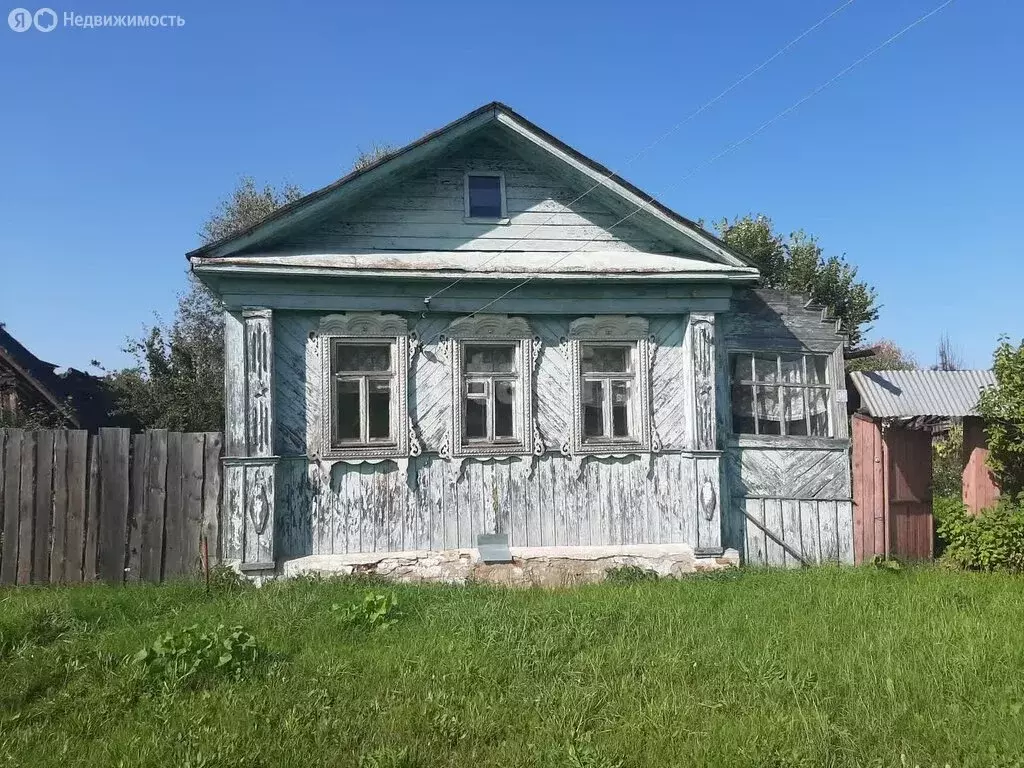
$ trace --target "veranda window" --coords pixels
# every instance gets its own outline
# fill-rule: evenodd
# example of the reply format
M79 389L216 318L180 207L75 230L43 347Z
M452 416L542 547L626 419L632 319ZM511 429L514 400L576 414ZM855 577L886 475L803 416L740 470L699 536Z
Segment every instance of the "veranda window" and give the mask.
M833 432L829 411L831 383L828 378L828 356L807 354L750 352L731 354L733 431L738 434L810 436L831 436Z
M372 446L392 445L396 442L393 415L393 401L395 371L393 343L381 340L353 341L355 340L332 340L330 365L331 381L331 447Z
M582 420L583 443L594 443L636 440L634 394L636 387L635 343L612 344L580 343L580 353Z

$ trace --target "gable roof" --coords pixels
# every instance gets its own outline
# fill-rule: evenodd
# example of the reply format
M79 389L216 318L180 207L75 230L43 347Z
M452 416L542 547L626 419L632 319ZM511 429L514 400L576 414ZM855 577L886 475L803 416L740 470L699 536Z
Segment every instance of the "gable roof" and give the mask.
M891 370L893 371L850 372L850 378L861 398L862 407L870 416L884 418L940 417L946 418L976 416L980 390L996 385L993 372L988 370L944 371L916 370Z
M540 149L589 180L591 187L599 186L644 216L652 217L681 240L696 248L713 263L731 267L750 278L756 278L756 271L747 259L695 223L673 211L602 165L587 157L501 103L491 102L365 167L353 171L340 179L277 210L259 222L227 238L205 245L186 254L190 260L218 259L256 250L258 246L286 229L335 205L354 202L378 190L397 174L417 167L440 154L452 145L489 126L498 125Z
M0 322L0 362L12 371L56 411L75 427L80 427L80 422L76 413L64 402L66 394L59 377L54 373L55 365L44 361L34 355L7 331L4 325Z

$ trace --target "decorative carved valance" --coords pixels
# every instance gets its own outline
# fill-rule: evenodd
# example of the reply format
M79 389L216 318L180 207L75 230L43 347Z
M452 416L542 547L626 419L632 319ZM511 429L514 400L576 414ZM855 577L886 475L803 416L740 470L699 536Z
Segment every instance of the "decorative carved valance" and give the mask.
M597 340L637 340L646 339L649 334L649 324L646 318L638 316L608 315L578 318L570 324L568 339Z
M393 314L388 314L357 312L353 313L325 315L320 321L317 332L321 336L364 337L368 338L406 336L408 332L408 324L404 317Z

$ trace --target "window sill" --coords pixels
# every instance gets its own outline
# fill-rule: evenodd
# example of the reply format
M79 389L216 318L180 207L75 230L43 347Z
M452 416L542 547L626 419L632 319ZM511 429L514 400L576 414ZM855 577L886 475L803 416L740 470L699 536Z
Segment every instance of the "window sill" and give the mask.
M510 218L506 217L476 217L464 216L463 221L469 224L488 224L506 226L511 224Z
M800 436L790 435L785 436L777 435L732 435L727 441L728 447L749 448L802 449L809 450L837 450L850 448L850 440L846 438Z

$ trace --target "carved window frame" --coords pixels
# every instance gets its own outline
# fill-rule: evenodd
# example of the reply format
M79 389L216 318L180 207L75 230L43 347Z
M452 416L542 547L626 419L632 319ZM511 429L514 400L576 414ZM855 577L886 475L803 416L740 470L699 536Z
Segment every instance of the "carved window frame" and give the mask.
M386 459L404 459L410 456L412 427L408 407L408 383L410 360L408 322L400 315L373 313L347 313L330 315L322 318L315 333L321 364L320 419L317 458L323 461L365 461L374 462ZM332 431L335 406L332 396L331 350L334 343L347 341L365 344L372 343L391 344L392 359L391 423L395 438L394 442L386 444L357 444L336 446L332 444Z
M649 332L649 323L646 318L637 316L605 315L575 319L570 325L569 334L563 341L568 344L572 381L572 421L569 438L561 447L561 453L571 456L593 456L612 457L658 453L661 443L655 438L651 389L651 375L655 350L654 338ZM588 441L584 439L582 395L583 380L581 344L601 344L630 345L632 349L636 393L635 410L637 433L634 440Z
M460 460L466 458L500 458L504 457L538 455L544 451L536 421L534 402L535 373L542 342L524 318L505 315L486 315L482 314L455 319L439 339L448 359L451 384L451 415L441 453L442 457ZM520 433L514 441L487 442L466 439L465 434L465 416L463 406L464 372L464 352L467 345L514 344L516 348L515 358L518 375L515 415L520 425Z

